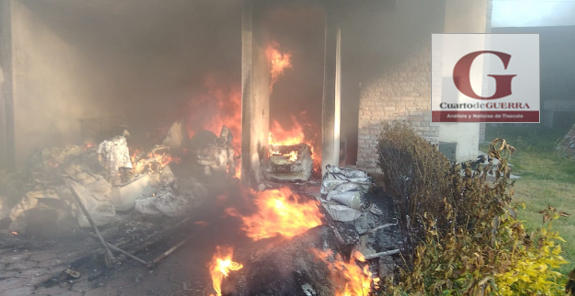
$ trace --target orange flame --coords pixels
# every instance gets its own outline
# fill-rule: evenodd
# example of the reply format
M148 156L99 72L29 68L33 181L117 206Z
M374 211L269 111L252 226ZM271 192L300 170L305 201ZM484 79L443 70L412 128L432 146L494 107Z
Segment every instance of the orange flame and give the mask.
M233 135L233 146L239 149L241 145L241 90L239 85L225 85L219 82L214 75L208 75L204 81L204 92L191 99L188 103L188 117L187 124L189 138L193 137L200 129L208 130L219 136L222 126L226 125Z
M181 162L181 158L173 156L166 152L158 152L150 151L146 154L137 148L129 148L131 152L130 158L133 165L132 171L135 172L140 170L144 166L150 165L151 163L155 163L159 164L161 168L165 167L169 164L173 162L177 164Z
M91 148L95 147L95 145L93 141L91 140L86 140L83 145L82 148L85 152L86 151Z
M301 197L294 193L287 187L283 187L279 189L268 190L256 193L256 199L254 202L257 208L257 212L251 216L246 217L238 214L236 210L230 208L225 211L230 215L240 217L243 222L242 230L245 230L248 237L255 241L266 238L274 237L278 235L289 238L303 233L309 229L322 224L321 218L323 217L318 207L318 202L313 200L300 202Z
M280 124L276 121L272 119L272 124L270 128L269 139L269 151L271 155L281 155L279 151L275 150L274 147L281 146L286 146L299 144L304 143L305 136L303 130L301 126L295 119L292 115L292 120L294 124L294 128L290 130L284 130ZM298 156L296 151L290 151L292 152L282 155L288 157L290 162L294 162L297 160Z
M288 160L291 162L295 162L298 158L298 155L296 151L293 151L288 154L289 158Z
M271 42L268 46L266 50L266 57L270 62L271 66L270 75L271 73L270 92L274 91L273 90L273 85L278 81L279 77L285 69L292 69L291 60L291 54L287 53L283 53L279 51L279 44L276 42Z
M321 154L314 149L314 139L306 140L302 125L298 121L295 116L291 115L291 118L293 127L289 130L285 130L276 120L272 120L269 135L269 153L272 155L280 155L280 152L274 149L274 146L285 146L301 144L305 143L310 147L314 166L314 170L315 170L321 167ZM294 161L298 159L296 154L295 158L291 153L283 156L290 156L290 161Z
M191 138L202 129L210 131L219 136L223 124L229 129L233 136L232 145L238 153L241 153L241 86L235 84L229 85L218 81L215 75L208 75L204 81L204 88L202 93L193 97L188 103L188 115L187 119L188 135ZM238 161L236 165L236 177L240 178L241 172L241 162Z
M365 260L362 254L357 251L355 251L349 263L346 263L339 254L335 254L316 249L310 250L320 259L326 263L332 273L331 276L332 280L336 285L336 292L335 296L368 296L372 291L372 283L377 283L378 279L374 280L367 264L362 269L357 263L357 261L364 262Z
M131 161L134 165L138 160L138 157L141 152L141 150L137 148L131 149L133 148L129 147L129 150L133 152L131 153L130 157Z
M209 267L212 280L213 287L215 291L217 296L221 296L221 285L223 278L228 276L231 271L236 271L242 269L244 265L232 261L233 253L233 249L230 247L223 247L217 246L216 252L213 256L212 260L209 264Z
M269 140L269 146L276 145L286 146L299 144L304 143L305 137L302 126L299 123L294 116L291 116L293 124L293 128L290 130L284 130L280 124L276 120L272 120L272 123L270 127Z
M151 153L149 154L150 158L154 158L158 160L156 161L162 166L160 167L164 167L170 163L173 162L177 164L180 163L181 159L178 157L174 157L167 153Z
M204 221L197 221L193 223L195 224L193 225L198 225L202 227L205 227L209 225L209 223Z

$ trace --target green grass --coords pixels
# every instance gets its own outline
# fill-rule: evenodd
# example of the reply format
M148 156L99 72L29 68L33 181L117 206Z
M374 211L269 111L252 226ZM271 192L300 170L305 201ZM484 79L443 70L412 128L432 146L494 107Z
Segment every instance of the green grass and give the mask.
M567 274L575 265L575 162L561 157L557 154L556 146L565 135L567 130L563 129L545 128L538 124L533 124L525 126L514 126L505 124L496 127L487 126L486 139L491 140L498 137L503 138L518 150L511 157L510 163L514 165L512 173L519 175L521 179L517 180L514 186L515 194L513 200L526 203L526 210L518 209L518 219L526 221L527 228L534 229L542 225L542 217L538 212L550 205L560 210L573 215L554 222L553 226L567 242L562 244L564 252L563 257L570 262L562 267L561 272ZM482 151L487 151L484 145Z

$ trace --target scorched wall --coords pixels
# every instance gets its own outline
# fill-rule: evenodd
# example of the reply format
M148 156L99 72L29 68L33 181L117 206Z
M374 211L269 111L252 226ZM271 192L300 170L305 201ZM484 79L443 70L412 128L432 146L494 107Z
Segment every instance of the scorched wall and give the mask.
M12 67L14 99L14 113L15 157L16 163L22 164L31 154L34 150L46 145L53 145L63 143L72 143L80 138L80 128L79 119L87 117L93 114L93 107L89 102L99 102L88 95L86 85L93 78L81 69L88 69L80 52L72 46L67 44L19 1L12 1Z
M69 144L82 144L80 119L112 119L128 124L133 137L169 127L174 121L182 119L192 123L193 116L211 118L219 115L204 105L202 110L192 103L207 98L216 103L218 94L225 98L230 90L240 89L241 36L241 10L238 1L184 0L165 1L151 0L132 0L124 1L102 0L85 1L67 0L2 0L10 5L10 20L11 61L10 82L13 87L14 121L5 125L14 127L15 140L6 143L15 149L15 155L8 155L21 168L34 151L45 146L62 147ZM196 129L204 128L197 123ZM5 138L0 131L0 140Z

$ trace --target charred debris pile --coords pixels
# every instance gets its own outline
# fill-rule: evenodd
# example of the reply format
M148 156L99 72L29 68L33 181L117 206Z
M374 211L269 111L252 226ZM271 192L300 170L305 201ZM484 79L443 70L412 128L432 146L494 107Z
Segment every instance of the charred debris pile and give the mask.
M283 186L254 194L254 203L257 208L252 215L243 215L234 211L226 211L232 215L241 218L242 228L249 240L233 246L218 246L211 263L213 287L217 295L264 295L269 296L292 295L372 295L380 289L381 278L392 276L399 259L400 238L391 198L374 185L372 179L366 172L354 169L328 166L321 183L321 193L306 193L304 189L294 186L290 188ZM229 251L222 254L223 247Z
M18 249L33 246L40 248L47 247L50 243L36 244L32 242L51 241L62 248L75 249L78 258L98 254L104 257L108 266L119 259L131 258L147 265L155 264L134 256L136 252L193 223L197 213L209 205L209 197L217 181L234 182L236 156L231 144L231 133L224 125L219 136L207 131L198 132L190 140L183 122L174 122L164 139L146 149L133 148L128 129L98 143L88 140L82 145L71 145L64 147L44 147L31 156L24 170L17 172L3 172L0 176L0 231L1 239L0 248Z
M217 247L209 267L213 288L217 295L370 295L379 290L382 277L393 275L402 241L392 199L372 183L374 179L365 172L357 169L328 166L321 182L310 180L313 168L312 149L307 143L273 146L269 158L262 164L267 182L257 192L238 186L237 171L238 151L231 146L233 136L224 125L219 136L207 131L199 131L189 140L183 123L176 121L169 130L164 140L148 149L129 149L130 136L128 131L97 143L87 142L83 146L73 145L62 148L46 147L32 156L27 169L17 180L24 180L8 193L22 192L18 200L3 197L1 207L5 229L1 235L10 238L2 243L16 249L19 239L41 231L45 235L81 237L92 244L76 243L77 248L85 249L71 267L94 258L110 267L127 258L148 267L152 267L194 238L201 239L193 230L193 225L218 194L217 189L229 184L239 187L245 197L236 208L233 203L219 205L224 216L238 219L247 239L237 241L236 245ZM183 229L187 236L175 242L151 260L142 260L137 252ZM220 254L223 249L230 250L228 254Z

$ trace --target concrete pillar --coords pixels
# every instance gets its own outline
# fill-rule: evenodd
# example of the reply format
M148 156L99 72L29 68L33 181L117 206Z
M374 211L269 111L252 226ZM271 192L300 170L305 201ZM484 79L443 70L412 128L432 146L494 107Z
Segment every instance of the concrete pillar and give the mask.
M248 186L254 188L261 183L263 176L260 169L261 163L267 157L268 149L269 130L270 66L265 54L265 33L261 21L263 7L261 2L253 0L242 1L242 141L241 178L243 183Z
M486 24L485 33L491 33L492 31L492 16L493 4L493 0L487 0L486 7ZM487 127L486 123L480 123L480 128L479 126L480 131L479 138L480 143L488 141L490 139L486 139L486 131Z
M445 12L444 33L485 33L488 26L487 20L488 10L488 0L445 0ZM439 139L443 142L457 142L456 156L458 161L464 161L477 158L480 139L480 123L440 123L440 130ZM444 73L445 78L452 73Z
M2 78L0 82L0 168L13 168L15 165L15 148L14 105L13 76L12 66L13 62L12 45L12 0L0 0L0 69Z
M341 32L337 25L336 15L328 8L326 13L325 32L324 59L324 76L322 106L322 175L325 174L325 169L326 165L339 165L340 134L341 110L341 81L341 51Z

